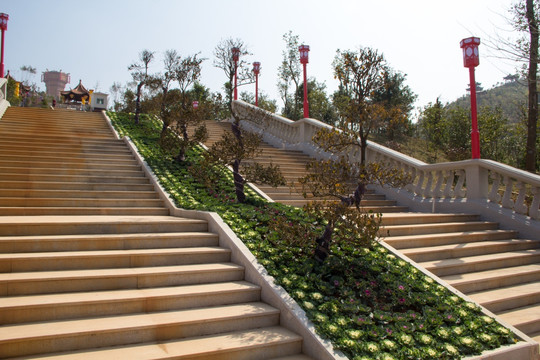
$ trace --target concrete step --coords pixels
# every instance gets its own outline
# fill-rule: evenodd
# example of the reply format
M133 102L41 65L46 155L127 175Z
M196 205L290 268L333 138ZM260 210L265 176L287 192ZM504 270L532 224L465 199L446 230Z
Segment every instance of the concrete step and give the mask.
M381 207L385 206L386 207L395 206L397 202L390 200L362 200L360 204L361 207ZM292 206L301 207L309 203L323 201L325 200L310 199L294 200L282 200L278 202Z
M300 194L301 190L301 186L295 185L298 187L284 186L273 187L269 185L259 184L256 186L261 190L268 194L273 193L278 194L282 194L287 195L292 193L293 194L297 193ZM372 199L373 195L377 197L377 199L383 199L384 195L377 194L372 190L368 190L364 195L367 199Z
M204 283L215 283L244 280L244 268L232 263L211 263L209 264L202 264L167 266L144 268L101 269L97 270L77 270L41 272L13 273L0 273L0 296L16 296L38 294L47 294L133 289L188 285Z
M2 161L11 162L38 163L53 163L57 164L60 163L64 165L70 164L75 165L93 165L107 163L115 164L121 166L138 166L137 161L132 157L121 155L103 155L85 156L85 154L71 154L75 156L62 156L59 154L47 156L42 154L28 155L22 154L18 154L15 152L10 152L10 154L0 153L0 158Z
M14 198L18 197L23 198L30 198L41 199L45 198L50 199L69 199L73 198L78 199L128 199L132 200L145 199L155 199L160 197L155 191L122 191L100 190L60 190L56 189L52 190L34 189L0 189L0 198Z
M265 194L272 198L275 202L281 202L287 200L307 200L307 201L319 199L309 194L304 198L303 194L297 193L291 193L279 192L265 191ZM381 194L366 194L362 197L364 201L389 201L385 200L385 196Z
M408 225L399 225L381 226L379 232L379 236L395 236L418 235L439 233L454 232L462 231L463 232L485 230L494 230L498 228L498 223L483 221L469 221L467 222L434 223L432 224L415 224L414 226Z
M47 356L40 356L40 359L49 359L66 360L75 359L79 360L100 359L131 359L135 360L158 359L169 359L173 358L184 359L224 360L228 359L241 360L260 360L271 359L288 354L298 354L301 350L302 338L292 332L281 327L269 327L260 329L237 331L214 335L204 336L197 338L189 338L165 342L154 342L145 344L108 348L103 348L69 354L58 353ZM309 360L309 357L299 357L298 360Z
M41 295L4 297L0 299L0 317L3 325L83 318L94 316L112 316L128 314L175 310L243 303L255 302L260 300L260 287L244 281L233 281L220 283L201 284L155 288L102 291Z
M44 152L57 152L62 155L67 153L86 154L122 155L131 155L130 150L121 143L113 142L109 144L83 144L77 143L73 144L65 143L57 143L53 142L49 143L43 143L21 142L20 140L16 139L11 140L3 138L2 143L0 143L0 150L4 152L9 151L31 152L35 153Z
M180 248L218 246L219 242L217 234L206 232L174 232L170 233L147 233L117 234L93 234L71 235L27 236L4 236L0 237L0 253L5 254L11 253L52 252L103 250L159 249L160 248Z
M503 320L511 324L518 329L526 334L540 332L540 304L532 305L506 311L499 313L498 316Z
M105 139L111 138L111 133L109 129L101 128L86 129L83 131L78 131L74 128L70 129L64 128L58 126L48 127L45 125L41 126L39 132L34 129L21 129L15 125L9 125L5 124L0 126L0 132L5 135L11 134L24 135L30 137L35 135L44 136L66 136L66 137L75 135L82 136L86 138Z
M0 236L70 235L93 234L116 234L149 233L192 232L203 232L208 231L207 221L165 216L42 216L38 217L18 216L4 216L0 218Z
M530 249L528 250L514 251L502 253L489 254L465 257L439 260L423 262L419 262L420 265L438 276L444 276L497 269L537 263L540 265L540 249Z
M202 336L226 332L246 330L255 327L267 327L279 325L279 310L263 303L248 303L246 304L230 305L142 314L116 316L37 323L4 326L3 331L0 335L0 352L6 357L23 356L46 353L79 350L99 347L132 344L156 341L164 341L186 337Z
M148 182L144 184L114 183L103 183L81 182L67 182L63 181L59 182L45 181L23 181L21 180L15 181L0 180L0 189L5 189L0 191L28 189L53 190L74 191L87 191L114 192L112 191L121 192L150 192L154 191L154 186Z
M114 178L133 177L145 178L144 172L139 168L135 168L119 170L113 166L102 168L98 167L82 168L62 167L60 164L55 167L28 167L18 166L12 167L0 166L0 179L5 180L12 180L14 179L11 174L30 176L43 175L52 175L57 176L53 179L60 179L59 182L63 179L70 179L74 176L84 177L88 178L89 177L100 179ZM145 182L149 182L147 178Z
M162 216L169 215L169 210L161 206L159 207L116 207L112 208L108 207L32 207L22 206L20 207L0 207L0 216L56 216L60 215L69 216L74 215L79 216L83 215L88 216L100 215L117 216L123 215L126 216Z
M532 333L529 335L528 334L529 337L538 343L540 343L540 331Z
M481 291L467 294L469 297L489 310L496 313L511 309L533 305L539 302L540 296L540 282L533 283L528 283Z
M126 175L122 172L114 172L108 171L106 174L93 172L73 171L70 173L62 171L67 174L58 174L55 170L37 169L24 169L0 168L0 181L7 181L36 182L59 183L63 182L78 183L103 184L113 183L130 184L149 184L149 179L143 176L143 172L131 172Z
M511 239L517 238L519 232L511 230L504 230L498 229L496 230L474 231L434 234L417 235L401 236L390 236L383 239L385 243L389 244L396 249L404 249L421 248L425 246L439 246L460 244L464 244L472 242L493 241Z
M486 241L481 242L464 243L435 246L428 246L420 248L405 249L401 249L401 253L413 260L417 262L423 262L466 257L488 254L494 254L514 251L534 249L540 248L540 240L510 239L506 240Z
M15 157L19 159L27 157L31 159L36 159L36 157L47 159L53 159L55 160L62 159L62 161L72 159L79 161L86 159L93 160L121 161L134 160L134 158L132 154L128 152L108 153L99 153L84 151L75 152L66 150L62 151L51 151L46 148L38 151L34 148L30 148L14 149L14 147L9 148L5 147L6 148L0 148L0 157Z
M27 119L23 121L12 119L10 121L9 116L1 120L0 127L0 132L6 137L30 137L35 136L40 139L43 138L68 137L95 140L114 140L115 138L105 122L105 119L101 119L101 124L89 123L87 127L80 124L71 124L65 121L60 121L57 119L45 119L35 120Z
M111 138L86 138L73 134L66 136L57 136L33 134L30 136L22 133L14 134L5 134L0 132L4 145L15 145L15 147L33 146L37 146L41 147L45 146L49 148L61 147L65 149L76 149L81 150L89 148L103 147L113 149L125 149L125 144L123 140Z
M530 264L496 269L442 276L441 278L457 289L465 293L469 293L515 285L525 283L536 282L540 281L540 264Z
M458 214L452 213L448 214L440 213L424 213L404 212L406 213L393 214L389 214L382 219L382 226L401 225L423 224L434 223L463 222L472 221L480 221L480 216L475 214Z
M57 271L91 269L106 269L140 267L183 265L192 264L226 262L230 261L231 250L218 247L192 247L188 248L133 249L127 250L103 250L48 252L43 252L0 254L0 272L7 273L41 271Z
M7 160L0 157L0 167L13 168L36 169L36 168L55 169L76 169L91 170L104 171L111 170L134 171L140 171L141 167L134 160L128 164L106 161L106 162L98 160L96 161L72 162L42 161L39 161Z
M121 207L158 207L163 206L163 201L159 199L142 199L120 198L116 199L112 198L51 198L35 198L13 197L0 197L0 207L74 207L104 207L108 208Z

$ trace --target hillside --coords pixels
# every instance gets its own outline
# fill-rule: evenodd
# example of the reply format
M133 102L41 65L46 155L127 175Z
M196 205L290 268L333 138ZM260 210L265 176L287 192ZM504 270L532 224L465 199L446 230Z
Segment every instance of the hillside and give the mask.
M509 81L495 86L489 89L480 91L477 92L477 102L479 108L484 106L495 107L500 106L504 114L512 124L518 122L523 118L524 109L525 109L527 102L527 89L525 80L521 79L516 81ZM470 95L465 95L449 104L450 107L455 106L470 107Z

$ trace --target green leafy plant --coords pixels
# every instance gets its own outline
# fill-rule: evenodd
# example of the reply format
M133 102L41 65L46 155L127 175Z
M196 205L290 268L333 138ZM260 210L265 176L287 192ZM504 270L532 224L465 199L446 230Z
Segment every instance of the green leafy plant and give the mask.
M305 213L303 209L294 208L275 203L267 203L247 187L247 203L240 203L236 200L232 174L224 168L210 190L190 174L187 165L181 165L164 155L158 144L160 123L153 117L141 116L141 126L135 126L127 114L108 113L120 135L130 136L161 183L179 207L217 212L280 285L289 293L304 310L320 335L326 338L351 359L457 359L516 342L517 338L511 331L482 313L478 306L459 297L377 243L368 248L345 241L336 241L326 260L321 264L313 258L315 247L313 241L306 240L302 235L307 232L310 238L324 233L325 223L321 219ZM204 150L195 147L186 154L193 167L202 159ZM294 227L296 232L289 233L292 239L282 237L284 227Z

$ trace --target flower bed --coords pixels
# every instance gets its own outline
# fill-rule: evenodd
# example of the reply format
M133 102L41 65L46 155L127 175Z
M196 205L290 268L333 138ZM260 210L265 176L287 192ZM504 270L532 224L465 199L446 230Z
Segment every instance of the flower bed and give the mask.
M295 226L316 233L323 230L316 220L306 218L301 209L264 201L251 190L247 190L248 204L238 204L235 199L231 173L224 170L222 179L209 191L191 176L188 166L196 166L202 150L198 148L188 153L189 165L179 165L162 153L157 143L161 124L156 120L145 116L138 127L127 114L109 113L112 123L120 134L131 138L163 186L180 208L217 212L285 290L292 296L305 311L320 335L331 340L334 346L352 359L457 359L518 341L514 334L491 318L482 314L476 304L465 301L406 262L397 258L377 243L372 248L334 247L331 254L322 265L313 260L314 243L302 238L295 242L283 242L278 232L279 226Z

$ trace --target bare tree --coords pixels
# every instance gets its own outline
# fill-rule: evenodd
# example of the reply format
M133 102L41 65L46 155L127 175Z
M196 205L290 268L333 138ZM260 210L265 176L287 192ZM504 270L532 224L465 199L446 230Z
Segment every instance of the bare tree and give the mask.
M144 49L139 55L139 62L132 64L128 66L128 70L130 71L133 78L137 83L136 97L135 118L135 123L138 124L139 122L139 117L141 110L141 102L142 88L146 83L149 78L148 69L150 63L154 57L154 52Z
M233 48L238 48L240 51L238 65L238 73L237 86L239 86L254 82L254 76L248 62L245 60L245 56L251 55L243 41L239 39L228 38L219 43L214 50L214 66L223 70L227 77L227 81L224 85L230 110L233 97L234 88L235 64L233 58Z
M282 100L284 104L283 114L293 120L297 120L301 117L300 112L300 98L298 95L300 90L301 80L301 66L299 56L299 39L298 35L293 35L291 30L282 36L286 44L286 49L282 52L283 56L282 62L278 69L278 89ZM292 85L294 88L290 89Z
M539 48L538 15L538 0L535 5L532 0L526 0L525 18L527 19L527 27L530 39L529 44L529 64L527 80L528 80L528 105L529 107L527 125L526 164L526 171L535 172L536 168L536 148L537 132L538 110L538 101L537 80ZM519 4L515 6L517 15L522 13L522 8Z
M527 139L525 159L526 170L532 172L536 171L536 151L538 116L538 102L537 77L539 57L539 29L538 29L540 9L540 1L536 0L520 0L519 2L512 5L510 11L512 18L507 20L515 31L521 35L518 39L512 38L506 38L498 34L492 38L487 37L486 45L501 55L496 56L523 64L523 73L527 78L528 98L527 129Z

